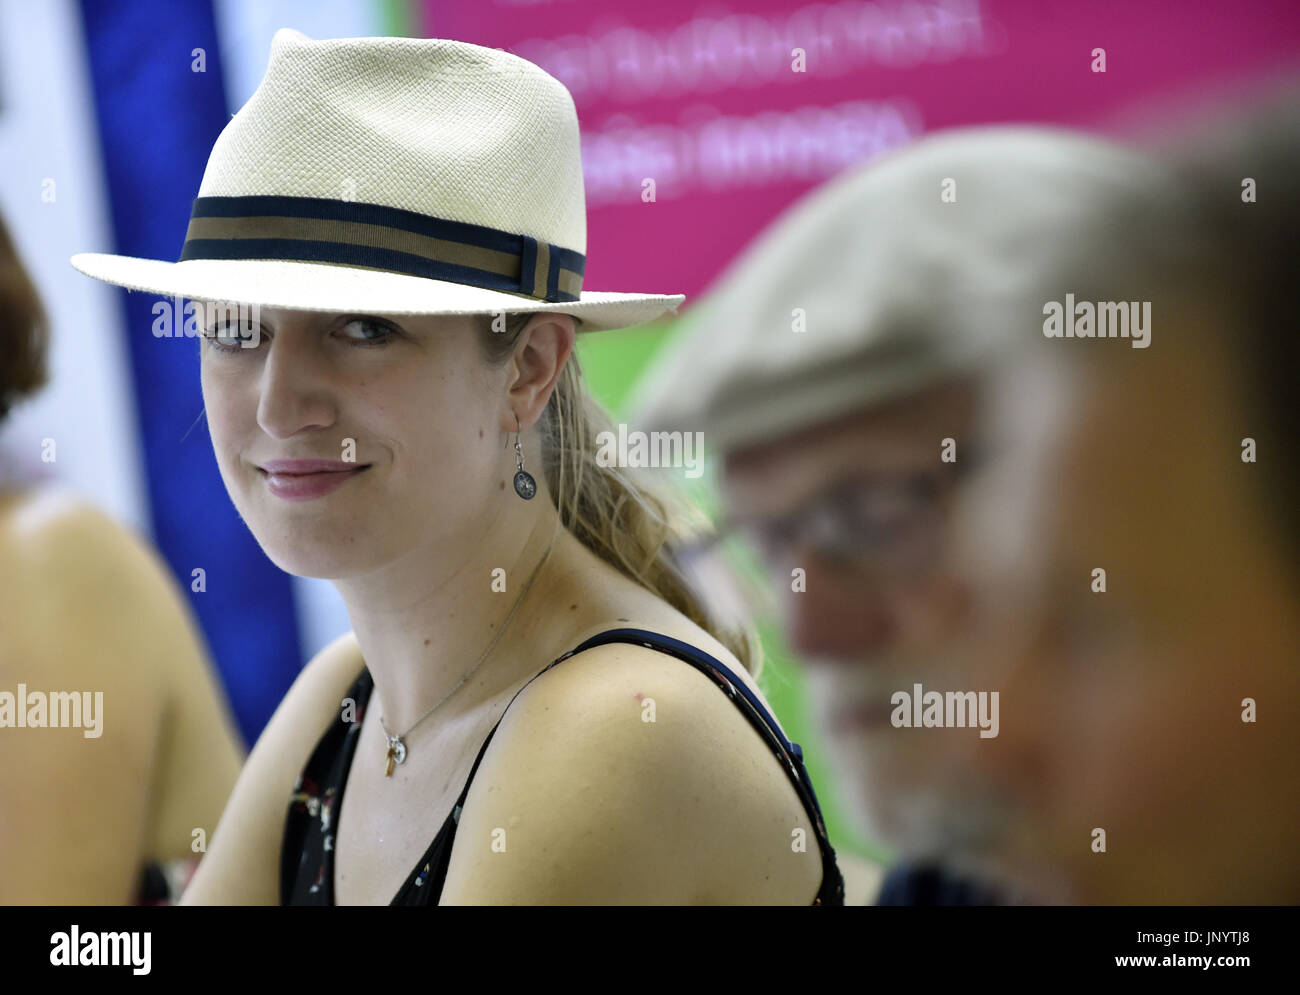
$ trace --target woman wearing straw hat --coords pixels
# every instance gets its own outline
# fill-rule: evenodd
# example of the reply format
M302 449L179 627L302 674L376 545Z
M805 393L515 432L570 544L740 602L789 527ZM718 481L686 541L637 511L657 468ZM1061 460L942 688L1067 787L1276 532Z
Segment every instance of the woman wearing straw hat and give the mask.
M209 159L179 262L83 253L72 260L83 273L122 286L206 303L201 384L219 470L237 509L270 558L289 573L333 579L355 629L306 665L257 743L184 901L193 904L842 903L842 884L800 752L772 719L750 670L752 637L718 624L674 566L668 505L593 456L600 414L585 398L573 349L576 332L636 325L677 309L682 296L584 292L585 215L576 113L568 90L534 65L498 50L443 40L376 38L315 41L287 28L276 34L263 83L220 135ZM234 319L214 302L238 304Z

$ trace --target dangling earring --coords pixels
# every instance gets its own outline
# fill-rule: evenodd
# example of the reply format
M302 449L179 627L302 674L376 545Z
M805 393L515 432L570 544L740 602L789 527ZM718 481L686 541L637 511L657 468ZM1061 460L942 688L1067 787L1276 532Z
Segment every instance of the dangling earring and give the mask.
M519 438L519 421L516 413L517 432L514 445L517 463L517 471L514 477L514 489L521 498L529 500L535 496L537 490L535 479L524 468L524 463L522 447Z

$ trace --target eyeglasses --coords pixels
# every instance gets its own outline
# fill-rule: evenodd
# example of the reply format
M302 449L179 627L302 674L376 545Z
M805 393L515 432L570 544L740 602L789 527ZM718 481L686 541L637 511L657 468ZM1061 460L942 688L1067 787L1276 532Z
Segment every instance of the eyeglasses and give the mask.
M786 562L795 549L815 552L818 557L850 569L870 566L897 575L917 575L935 566L945 546L952 499L956 486L985 461L968 447L961 460L920 471L856 473L836 481L782 515L757 518L726 518L714 533L681 550L683 560L704 556L733 535L741 534L769 564Z

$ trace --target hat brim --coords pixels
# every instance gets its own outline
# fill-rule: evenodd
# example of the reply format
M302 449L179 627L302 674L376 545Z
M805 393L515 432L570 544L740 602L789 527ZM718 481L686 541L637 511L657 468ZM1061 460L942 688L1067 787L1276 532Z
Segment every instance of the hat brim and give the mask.
M174 262L100 253L74 254L69 261L80 273L126 289L204 301L227 301L284 309L405 315L482 314L501 312L558 312L581 318L580 331L603 331L640 325L676 311L685 295L634 294L607 292L582 292L578 301L553 303L457 283L349 266L278 260L190 260Z

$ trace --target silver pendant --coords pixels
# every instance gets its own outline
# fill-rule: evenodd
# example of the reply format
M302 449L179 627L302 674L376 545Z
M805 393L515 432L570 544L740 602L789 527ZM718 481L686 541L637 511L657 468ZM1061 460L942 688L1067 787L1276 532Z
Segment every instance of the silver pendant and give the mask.
M514 477L514 488L520 497L527 500L533 498L536 493L536 483L531 474L523 470L519 470Z

